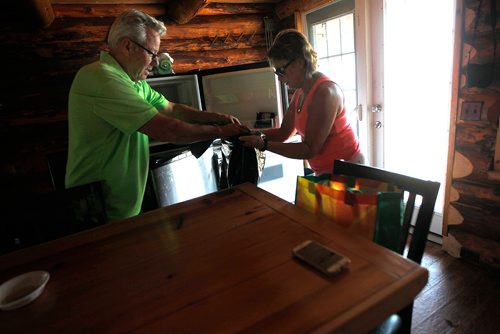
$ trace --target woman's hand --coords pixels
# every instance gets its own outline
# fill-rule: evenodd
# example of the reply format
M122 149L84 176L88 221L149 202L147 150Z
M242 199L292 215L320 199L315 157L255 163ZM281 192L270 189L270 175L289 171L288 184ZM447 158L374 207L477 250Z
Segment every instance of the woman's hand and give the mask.
M264 152L267 148L267 140L266 135L260 132L257 132L250 135L248 135L240 136L238 139L243 142L243 146L256 148Z

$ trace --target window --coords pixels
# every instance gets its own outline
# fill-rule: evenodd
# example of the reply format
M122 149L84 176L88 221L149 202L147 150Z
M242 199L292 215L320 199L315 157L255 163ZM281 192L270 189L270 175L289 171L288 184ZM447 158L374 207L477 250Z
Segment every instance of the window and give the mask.
M351 122L356 128L357 122L355 111L357 107L356 66L355 34L354 31L354 1L350 0L345 0L340 2L335 3L324 8L313 12L307 15L308 29L308 37L318 55L318 60L319 70L340 85L344 94L346 110Z

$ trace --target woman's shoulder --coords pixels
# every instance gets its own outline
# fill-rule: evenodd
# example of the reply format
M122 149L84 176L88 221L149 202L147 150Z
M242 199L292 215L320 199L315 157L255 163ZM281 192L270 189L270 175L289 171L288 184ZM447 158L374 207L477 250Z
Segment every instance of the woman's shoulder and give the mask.
M315 82L319 84L322 84L326 86L333 85L338 85L332 78L325 74L320 72L316 72L315 77Z
M319 74L315 82L316 90L324 93L328 93L332 95L342 95L342 91L339 85L329 77L326 75L318 72Z

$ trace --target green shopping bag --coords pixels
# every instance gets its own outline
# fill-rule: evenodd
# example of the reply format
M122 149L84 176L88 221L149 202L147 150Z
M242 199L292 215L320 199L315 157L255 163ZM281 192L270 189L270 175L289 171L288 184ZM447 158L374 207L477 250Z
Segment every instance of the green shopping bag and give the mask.
M402 223L403 215L403 196L400 190L387 183L361 178L350 178L343 176L323 174L319 176L298 176L296 190L295 205L316 214L323 215L344 228L373 241L387 248L397 251Z

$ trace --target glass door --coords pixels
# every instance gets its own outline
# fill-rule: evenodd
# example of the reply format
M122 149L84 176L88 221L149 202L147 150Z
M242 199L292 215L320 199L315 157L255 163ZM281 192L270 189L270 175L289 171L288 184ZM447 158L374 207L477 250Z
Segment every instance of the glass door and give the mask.
M329 75L343 87L353 116L356 116L359 136L371 165L416 177L440 182L441 186L435 208L435 217L430 231L441 236L449 130L455 11L455 0L434 1L430 0L343 0L306 14L306 20L308 36L320 58L320 71ZM356 61L351 60L352 54Z
M368 141L363 138L366 131L361 132L360 128L363 120L362 109L358 107L358 90L356 76L356 55L354 19L355 0L343 0L314 11L307 14L306 17L308 38L318 55L318 61L319 71L327 75L341 87L345 97L346 111L351 122L354 126L358 135L362 139L361 142L363 152L367 152L366 144Z

